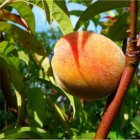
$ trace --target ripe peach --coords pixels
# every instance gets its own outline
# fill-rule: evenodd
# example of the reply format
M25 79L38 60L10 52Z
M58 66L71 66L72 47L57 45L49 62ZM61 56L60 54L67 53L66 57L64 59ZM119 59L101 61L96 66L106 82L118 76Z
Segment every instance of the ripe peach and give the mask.
M83 32L74 32L66 35L61 38L56 44L54 50L54 55L51 62L53 71L55 78L57 84L66 91L71 94L81 98L90 100L91 99L96 99L104 97L108 95L114 91L118 84L125 65L125 58L123 53L119 47L112 41L108 38L102 35L91 32L85 31L81 31Z

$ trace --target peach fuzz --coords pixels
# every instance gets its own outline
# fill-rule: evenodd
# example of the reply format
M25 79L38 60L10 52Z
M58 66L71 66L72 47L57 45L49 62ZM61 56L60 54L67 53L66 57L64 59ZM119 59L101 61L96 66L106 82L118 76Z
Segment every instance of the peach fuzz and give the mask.
M98 34L91 32L86 31L82 31L80 32L73 32L64 36L58 40L58 41L55 46L54 50L54 54L51 62L54 75L57 84L63 89L70 94L76 96L80 98L89 100L102 98L112 93L116 88L120 80L123 70L125 66L125 57L123 53L119 47L112 41L108 38L100 34Z

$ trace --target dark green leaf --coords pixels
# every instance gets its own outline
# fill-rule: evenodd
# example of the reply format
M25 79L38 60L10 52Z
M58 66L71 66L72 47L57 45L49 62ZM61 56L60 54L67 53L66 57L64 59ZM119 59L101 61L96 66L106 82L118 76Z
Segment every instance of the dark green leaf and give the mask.
M128 33L127 32L129 28L130 18L129 13L127 12L125 13L124 13L115 17L117 21L115 21L113 25L110 27L108 26L106 27L110 29L104 34L109 38L115 41L121 41L127 38L128 37ZM140 25L140 19L138 19L137 22L137 32L139 32L140 28L139 29Z
M0 62L1 66L5 67L9 70L10 74L10 77L13 84L16 89L20 91L24 88L23 78L19 73L18 69L20 61L21 60L17 57L8 57L4 55L1 54L0 57Z
M127 38L128 34L127 31L129 28L129 14L127 13L125 13L121 15L117 17L116 16L117 20L113 25L114 26L111 26L108 32L107 36L111 39L115 41L121 41L126 38Z
M70 15L74 15L79 17L79 15L80 17L83 11L79 10L72 10L71 12L70 10Z
M88 6L94 1L90 0L69 0L69 2L71 2L81 4L87 6Z
M128 1L121 0L119 1L110 0L108 1L104 0L106 1L98 1L89 6L83 13L80 17L76 25L74 30L78 30L80 26L85 22L83 21L86 21L90 19L96 15L97 15L104 12L114 9L119 8L128 7L130 2Z

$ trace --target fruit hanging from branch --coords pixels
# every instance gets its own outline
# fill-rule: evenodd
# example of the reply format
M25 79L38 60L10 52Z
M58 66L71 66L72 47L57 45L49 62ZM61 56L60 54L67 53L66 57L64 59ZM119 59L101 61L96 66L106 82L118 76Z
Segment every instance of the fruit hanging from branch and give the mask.
M80 98L89 100L94 99L98 99L106 96L110 94L116 89L121 77L123 71L125 66L125 57L121 49L112 41L108 38L102 35L91 32L86 31L82 31L80 32L74 32L66 35L61 38L56 44L54 50L54 54L51 62L54 75L57 84L66 91L71 94Z

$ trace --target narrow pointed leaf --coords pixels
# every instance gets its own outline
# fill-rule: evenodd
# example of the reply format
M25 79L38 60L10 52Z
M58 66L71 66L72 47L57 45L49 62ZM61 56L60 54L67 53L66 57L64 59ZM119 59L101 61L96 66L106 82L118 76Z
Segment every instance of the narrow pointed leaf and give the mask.
M114 9L118 8L129 7L130 2L129 1L119 0L121 1L116 1L112 0L106 1L106 0L104 1L100 0L102 1L98 1L89 6L82 14L77 22L74 30L78 30L79 28L84 22L85 21L89 20L96 15L97 15L104 12Z
M129 28L129 14L128 13L124 13L124 14L117 17L117 20L110 28L107 35L109 38L115 41L121 41L126 38L128 37L127 31Z
M127 12L125 13L123 13L123 14L116 17L116 22L110 27L108 25L107 29L109 27L109 31L108 29L107 34L105 34L107 37L115 41L121 41L127 38L128 37L128 33L127 32L129 28L130 20L129 13ZM140 19L138 19L137 22L137 32L139 32L140 30Z
M138 131L139 134L140 132L140 116L137 115L131 122L132 126Z
M65 2L66 1L58 1L56 0L53 2L53 6L52 10L53 8L52 14L53 18L57 23L61 30L63 34L67 34L73 31L73 27L69 17L67 8Z
M47 120L46 121L47 117L46 104L46 98L44 93L42 92L41 91L39 88L31 88L33 89L28 89L27 94L27 113L30 126L38 127L42 127L46 125L47 124L45 124Z
M8 21L6 20L11 21L20 25L27 29L29 32L30 30L26 22L21 16L11 13L6 10L2 9L4 10L0 10L0 20L3 20L1 21L5 20Z
M8 70L9 71L11 80L14 86L17 90L21 91L24 87L23 77L19 74L19 69L18 71L19 63L20 59L17 57L8 57L2 54L0 54L0 63L2 67L2 64L4 68L5 66Z
M7 41L3 41L1 42L0 43L0 53L4 53L8 45L8 42Z
M71 95L67 93L63 90L63 91L68 98L70 102L73 109L73 118L74 118L76 111L75 105L74 96ZM62 89L61 88L61 90L62 90Z
M14 39L14 40L18 45L24 49L26 49L29 53L33 53L35 52L39 54L43 54L47 55L46 54L39 41L37 41L35 37L31 35L27 32L19 28L14 25L3 22L0 22L0 31L2 31L6 33L6 38L10 40L10 39Z
M41 139L50 139L54 137L49 134L44 130L40 128L34 127L22 127L20 128L14 128L9 130L5 132L0 134L0 139L18 139L22 138L26 139L29 138L33 138L38 139L36 138Z
M29 4L28 6L25 2L16 2L9 5L11 6L17 10L23 19L25 19L25 20L27 23L30 29L33 34L35 33L35 20L34 15L30 7L29 8Z
M46 1L42 0L42 2L44 6L44 8L49 25L50 23L51 25L52 19L52 10L53 0L44 0Z

